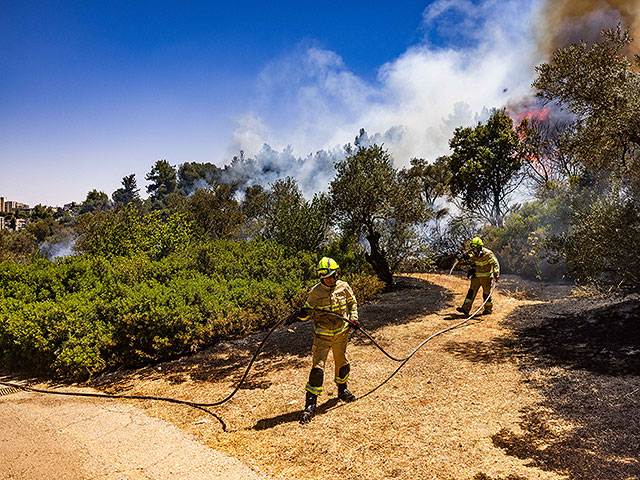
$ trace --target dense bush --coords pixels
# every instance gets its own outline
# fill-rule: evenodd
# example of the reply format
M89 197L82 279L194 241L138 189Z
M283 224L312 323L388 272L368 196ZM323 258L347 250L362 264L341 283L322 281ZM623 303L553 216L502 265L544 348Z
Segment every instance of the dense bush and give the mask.
M169 255L160 256L156 248L149 248L149 254L138 251L127 255L78 255L55 261L41 259L28 264L0 263L0 353L3 363L13 367L30 368L74 378L84 378L109 367L140 364L195 350L224 336L247 333L267 327L302 303L307 289L314 281L317 256L303 252L292 254L284 247L271 242L258 241L254 242L218 240L197 244L188 249L175 247ZM367 274L361 275L348 268L346 272L361 302L380 290L380 283Z
M187 218L187 214L177 213L165 218L161 212L155 212L143 214L139 206L130 204L123 208L89 213L80 216L76 230L80 236L75 247L78 252L108 257L115 256L126 256L142 252L155 259L159 259L176 251L186 251L199 240L198 235L198 230Z
M640 244L640 214L637 206L632 200L623 198L615 192L602 197L592 204L576 210L569 229L553 239L550 243L555 249L555 254L566 262L569 275L580 283L589 283L604 289L617 288L636 292L640 290L640 258L636 250Z
M4 229L0 231L0 262L9 260L21 263L30 261L39 257L37 246L37 240L35 236L26 230L20 230L16 232Z
M506 217L502 228L496 227L485 227L480 233L486 245L494 251L498 258L503 272L521 275L526 278L532 278L548 281L559 280L567 272L563 262L557 260L550 262L548 246L548 240L566 229L570 220L572 205L569 195L577 202L579 197L574 193L557 189L552 192L540 193L540 199L526 203L516 212L511 214Z

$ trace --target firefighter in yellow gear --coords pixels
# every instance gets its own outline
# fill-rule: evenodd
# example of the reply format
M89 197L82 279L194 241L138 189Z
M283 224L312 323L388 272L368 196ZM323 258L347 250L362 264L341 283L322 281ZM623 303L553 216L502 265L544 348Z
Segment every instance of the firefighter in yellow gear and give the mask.
M350 365L346 355L346 351L350 328L359 328L356 299L351 288L347 282L338 279L339 267L338 263L331 258L323 257L317 267L317 272L320 282L310 289L307 300L299 318L303 321L313 317L314 329L314 338L312 350L312 366L306 388L306 400L301 423L308 423L315 414L317 398L323 392L324 367L330 349L333 353L335 372L334 379L338 388L338 398L346 402L353 402L356 398L347 388L347 383L350 371ZM342 316L328 315L322 311L330 312Z
M471 242L471 247L469 251L460 255L458 257L469 261L473 264L467 276L471 278L471 284L462 307L458 307L457 311L466 315L470 314L473 302L481 286L483 290L483 301L486 300L482 314L492 314L493 304L490 294L493 281L498 282L500 274L500 267L497 259L494 253L483 245L483 241L478 237L474 237Z

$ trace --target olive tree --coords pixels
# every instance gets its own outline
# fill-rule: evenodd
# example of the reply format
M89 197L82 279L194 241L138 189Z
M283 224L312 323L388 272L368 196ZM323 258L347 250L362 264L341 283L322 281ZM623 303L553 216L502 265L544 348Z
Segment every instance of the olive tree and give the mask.
M368 243L369 249L365 256L380 279L388 285L393 283L392 273L404 257L409 255L415 238L413 227L429 218L430 210L420 196L417 183L401 177L394 167L391 155L380 146L375 144L367 147L360 147L334 166L338 172L330 185L330 194L337 223L345 233L364 237Z

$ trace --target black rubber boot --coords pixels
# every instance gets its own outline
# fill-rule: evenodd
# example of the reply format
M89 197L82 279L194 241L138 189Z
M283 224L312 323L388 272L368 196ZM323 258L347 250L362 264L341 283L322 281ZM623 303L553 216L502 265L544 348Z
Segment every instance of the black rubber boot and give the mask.
M305 424L309 423L316 412L317 395L307 392L306 395L306 403L300 421L301 424Z
M346 402L352 402L356 400L356 397L348 390L346 385L338 385L338 398L343 401Z
M467 315L470 313L466 311L465 311L463 307L457 307L456 310L457 311L465 315Z
M488 307L488 309L486 305L489 301L488 300L489 295L487 295L483 294L483 300L485 303L485 307L481 315L488 315L492 313L492 307Z

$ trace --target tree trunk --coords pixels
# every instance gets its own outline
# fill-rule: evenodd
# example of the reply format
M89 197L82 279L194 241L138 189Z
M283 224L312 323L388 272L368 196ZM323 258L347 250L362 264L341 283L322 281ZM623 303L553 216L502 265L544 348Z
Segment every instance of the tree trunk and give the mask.
M369 254L365 252L365 259L369 262L380 279L388 286L393 286L393 278L387 261L382 250L381 249L379 244L380 234L374 231L370 231L366 238L370 245L371 253Z

